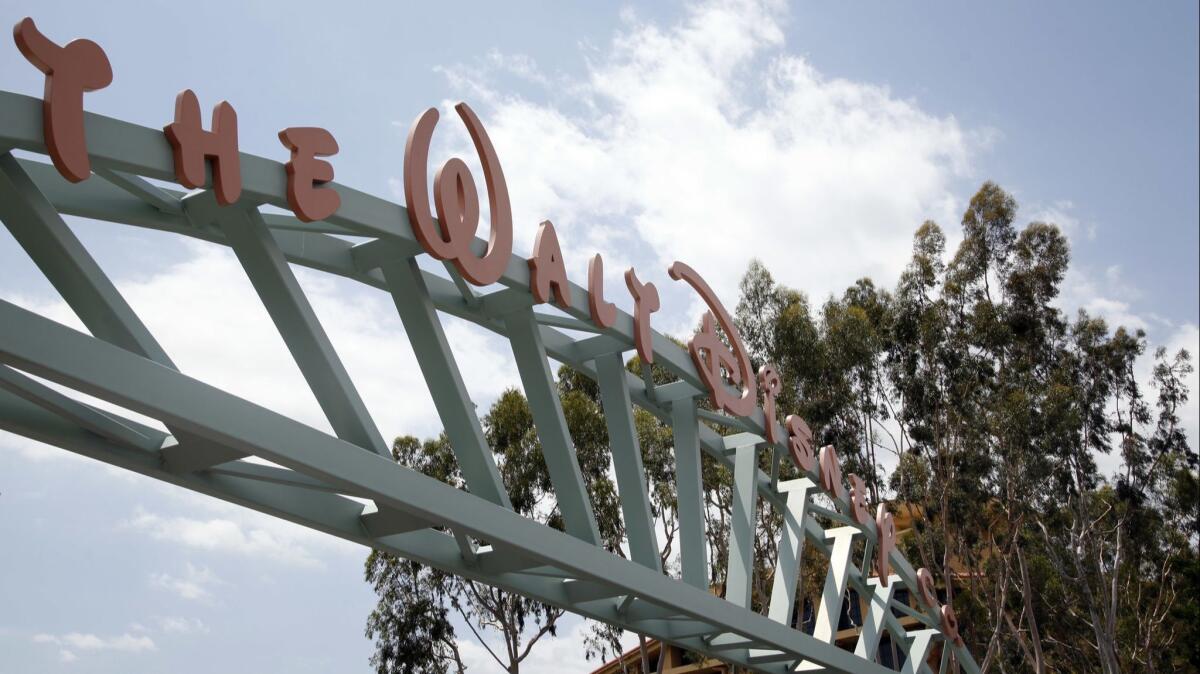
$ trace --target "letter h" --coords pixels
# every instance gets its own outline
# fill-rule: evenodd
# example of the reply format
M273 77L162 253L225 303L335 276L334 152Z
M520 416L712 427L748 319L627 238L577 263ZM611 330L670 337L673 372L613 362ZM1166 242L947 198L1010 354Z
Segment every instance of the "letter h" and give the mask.
M241 190L240 161L238 152L237 117L234 108L226 101L219 102L212 112L212 131L205 131L201 125L199 104L196 96L189 88L176 97L175 121L163 129L173 149L176 178L183 186L194 189L205 186L206 181L205 160L212 157L214 190L217 202L224 207L238 201Z

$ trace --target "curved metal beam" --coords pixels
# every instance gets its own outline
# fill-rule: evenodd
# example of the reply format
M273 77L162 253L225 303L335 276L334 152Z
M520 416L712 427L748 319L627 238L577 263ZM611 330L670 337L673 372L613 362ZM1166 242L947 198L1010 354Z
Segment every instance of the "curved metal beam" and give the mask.
M481 499L411 471L362 447L379 450L367 418L334 354L304 310L306 304L284 261L343 276L396 295L395 265L410 265L435 338L440 310L537 349L526 356L526 370L540 382L547 374L535 361L550 356L606 383L606 405L639 405L667 423L686 424L675 436L732 469L729 441L696 417L745 431L746 437L763 435L765 417L758 407L746 418L713 417L694 406L704 387L687 353L662 334L651 334L656 357L679 381L654 390L650 382L608 362L634 345L633 317L620 310L612 328L591 325L587 290L571 282L567 318L531 313L513 334L513 311L529 314L529 268L519 256L512 257L500 282L506 289L479 297L459 280L419 269L414 258L422 254L403 207L332 182L342 206L325 222L303 223L289 215L256 212L259 206L288 207L283 164L241 153L242 200L223 209L204 190L187 194L152 183L175 180L171 149L162 132L86 112L89 156L99 178L69 184L47 163L5 157L58 212L167 231L266 255L242 256L248 272L269 257L268 272L256 285L265 302L291 304L276 322L302 333L296 349L322 354L310 384L335 384L328 405L346 418L350 444L243 401L129 351L78 333L0 301L0 361L156 418L212 446L219 457L260 456L282 465L283 469L236 460L181 469L166 457L179 451L170 437L157 449L122 430L140 426L73 400L48 394L11 369L0 391L0 427L367 545L392 552L761 671L784 672L803 662L841 672L886 672L872 662L712 595L703 588L704 559L684 563L688 584L648 567L645 541L638 544L643 565L608 554L596 547L586 494L573 512L573 537L512 513L485 445L474 448ZM0 91L0 146L44 154L40 99ZM555 398L540 401L539 434L557 449L556 489L579 501L569 437ZM787 494L747 458L739 473L736 498L749 508L759 496L776 509L787 509ZM839 554L835 591L848 585L867 598L876 595L861 569ZM824 527L808 514L801 525L804 539L826 555L832 553ZM907 653L912 646L890 608L873 617ZM257 227L253 246L231 229L230 212L250 211ZM916 588L915 571L898 551L890 557L900 583ZM699 466L683 461L689 507L695 505ZM979 671L966 648L953 647L958 662L968 674ZM685 544L694 551L698 544L697 513L690 513ZM472 412L454 421L456 434L479 425ZM874 522L850 525L869 541L876 537ZM338 493L374 500L372 512ZM469 406L464 388L446 393ZM579 338L565 333L581 326L593 334ZM493 544L477 552L468 537ZM372 240L356 244L339 237L347 234ZM448 349L432 340L433 348L449 359ZM924 623L936 626L938 616L930 610ZM787 448L775 445L770 456L783 456ZM452 530L453 535L428 528L429 523ZM834 500L839 511L848 512L847 502Z

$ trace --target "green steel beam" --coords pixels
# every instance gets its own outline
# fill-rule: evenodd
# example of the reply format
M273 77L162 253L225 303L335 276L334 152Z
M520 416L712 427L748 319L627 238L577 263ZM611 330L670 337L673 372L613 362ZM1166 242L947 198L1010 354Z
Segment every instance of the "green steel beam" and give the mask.
M842 527L827 532L833 540L833 551L829 558L829 565L814 627L814 637L832 644L836 635L850 570L853 565L850 558L854 541L860 533L854 527Z
M36 380L8 367L0 366L0 387L61 416L85 429L119 444L146 450L159 449L166 438L167 434L131 421L125 420L70 397Z
M651 570L608 554L597 554L595 546L553 530L349 444L110 345L95 340L8 303L0 301L0 361L140 413L155 417L238 451L253 454L339 487L361 490L375 502L483 539L506 538L506 545L581 578L600 579L624 586L630 595L648 597L683 616L713 624L715 630L741 635L767 647L792 652L836 671L872 673L886 671L837 648ZM335 533L327 520L348 515L317 506L305 506L309 517L321 517L318 528ZM439 568L463 566L462 574L472 578L452 537L447 537L455 561L438 559ZM498 574L487 581L502 586L514 586L509 574ZM353 529L360 531L361 505L354 502ZM282 485L253 482L255 489L288 490ZM429 559L428 549L404 554L419 560ZM382 542L423 533L412 532L383 538ZM310 497L321 497L323 493L309 490ZM551 603L565 603L561 595ZM522 584L537 582L530 576Z
M0 427L25 436L62 447L74 452L137 472L355 542L382 550L507 590L534 597L565 609L578 611L591 618L607 622L696 651L702 646L691 637L712 632L713 626L708 622L651 620L623 623L611 607L590 607L570 601L563 593L564 584L507 575L494 577L483 574L463 562L450 536L429 530L374 539L357 524L364 510L361 504L335 496L312 494L292 488L278 489L232 473L218 473L214 470L182 475L163 470L153 453L120 448L82 430L19 398L0 391ZM786 670L755 668L759 671L781 674Z
M228 245L223 235L215 227L193 226L185 219L165 215L103 182L89 181L75 185L66 183L49 164L18 160L62 212L89 218L130 224L194 237L211 242ZM378 268L385 260L403 257L405 248L390 241L378 240L356 245L334 237L320 234L273 230L272 234L290 262L345 277L388 292L388 286ZM470 309L451 282L428 272L422 272L423 280L436 309L473 322L504 337L503 326L493 319ZM678 391L671 396L689 396L698 394L702 389L683 380L660 388L653 402L643 393L639 378L629 373L627 377L634 402L669 423L670 415L657 403L670 401L667 390ZM548 355L595 377L589 362L595 354L579 354L574 351L577 342L543 325L540 330ZM717 454L715 448L722 446L720 436L703 424L699 430L700 448L731 469L732 462ZM768 499L775 498L765 480L760 483L760 495ZM608 349L627 348L622 341L609 337Z
M20 163L10 153L0 155L0 217L18 242L92 334L97 338L142 355L167 368L175 369L175 365L118 290L65 222L54 206L33 182ZM208 456L211 452L209 443L186 434L176 434L175 445L183 444L185 450L193 456ZM218 452L218 457L233 458Z
M640 445L637 437L632 403L622 375L626 372L621 353L612 353L596 359L597 380L607 428L627 540L632 558L644 566L661 572L661 560L652 518Z
M257 210L225 209L218 223L319 404L338 437L389 458L390 451L284 256ZM190 198L184 198L185 210Z
M157 209L166 213L183 215L183 207L179 196L167 192L140 176L98 166L95 173L106 181L122 189Z
M113 350L139 382L114 381L125 374L110 363L81 363L50 345L19 342L20 356L6 343L18 325L64 340L73 331L39 323L10 305L0 305L0 346L10 364L162 420L189 446L234 457L253 453L285 466L281 468L232 460L192 474L179 473L168 438L161 452L110 443L134 423L76 402L10 369L0 390L0 426L163 479L523 594L693 649L711 653L759 671L788 671L801 660L840 671L874 672L869 662L821 649L821 644L715 598L693 585L706 582L707 562L684 563L684 584L589 547L577 550L570 538L454 490L445 494L405 473L388 459L375 475L361 463L372 454L337 449L338 459L313 455L316 446L333 453L338 441L219 392L209 402L247 413L233 434L205 407L189 418L178 400L150 385L179 386L202 399L215 392L169 369L150 369L135 355ZM424 327L443 370L457 371L436 317L439 310L471 321L537 353L541 366L526 352L526 369L544 371L549 401L532 402L540 435L544 426L557 433L558 458L578 472L546 358L557 358L595 379L602 376L596 360L632 346L632 317L621 311L611 329L591 326L587 291L572 282L566 317L530 312L528 265L514 255L500 283L506 289L481 297L452 273L448 279L420 270L412 258L421 254L402 207L333 183L343 200L338 213L325 222L301 223L291 215L262 214L259 243L273 252L277 270L289 262L343 276L392 293L402 314L426 312L433 320ZM221 222L230 209L196 208L185 218L175 208L183 193L155 186L150 180L174 181L171 151L160 132L92 114L84 115L93 167L101 179L70 185L46 164L3 157L27 183L18 200L0 198L0 208L40 207L42 214L61 212L167 231L238 247ZM699 455L690 469L679 448L696 446L736 474L743 509L754 509L757 497L781 509L786 500L775 484L777 461L768 474L725 455L728 441L696 418L761 436L765 419L760 409L739 420L709 413L689 403L704 388L686 352L658 333L653 334L656 357L680 381L660 387L631 373L610 368L604 376L623 383L624 398L676 427L677 471L699 479ZM43 153L39 99L0 91L0 146ZM242 154L243 204L287 208L283 167L278 163ZM90 258L75 239L76 250L57 241L43 255L61 283L78 296L104 288L87 273ZM471 492L504 506L507 501L487 445L478 441L467 461L483 458ZM806 517L802 535L822 554L833 553L817 520ZM703 536L703 528L683 525L700 510L680 505L681 547ZM842 584L873 595L860 569L846 559ZM412 293L401 293L385 272L398 264L410 267ZM118 317L117 343L128 342L141 326L132 312ZM915 572L899 552L892 552L892 566L904 585L915 588ZM889 609L882 622L906 651L915 645ZM425 371L435 402L448 397L469 408L471 402L460 382L443 396ZM482 436L472 408L455 432ZM976 674L979 669L963 647L953 649L964 672ZM311 432L313 446L293 447L287 436ZM338 493L375 500L376 509L369 512ZM427 521L451 529L453 536L424 528L398 531ZM412 494L378 481L385 475L416 489ZM874 522L852 526L870 542L875 537ZM595 530L586 492L577 506ZM372 237L372 241L356 245L330 234ZM597 335L579 340L559 331L581 329ZM554 489L572 503L570 478ZM114 289L104 300L117 308L124 303ZM492 541L493 549L476 552L474 539ZM381 538L368 535L368 521L380 532L397 531ZM417 351L420 333L404 323ZM430 509L443 498L452 512ZM845 501L836 503L839 519L848 511ZM211 196L203 193L188 199L198 205ZM78 336L105 354L106 345ZM670 628L691 621L688 634ZM786 448L776 444L770 455L783 456ZM795 658L784 665L770 663L787 655ZM267 427L252 429L251 419Z
M777 556L767 616L778 622L790 625L794 606L798 581L801 575L804 540L803 522L809 517L807 510L811 502L810 493L816 491L816 485L806 477L785 482L778 486L787 493L787 505L782 511L782 523L777 546Z
M748 444L737 448L734 463L732 512L730 519L730 534L728 544L728 568L726 584L726 599L736 605L746 608L750 607L752 585L755 523L757 498L754 481L756 477L758 448L756 444Z
M867 597L869 604L867 613L864 617L859 636L855 648L855 654L863 658L873 659L877 656L878 647L883 631L885 614L891 611L892 597L899 581L899 576L893 576L885 586L877 579L870 579L869 584L876 590Z
M511 503L461 375L435 308L429 298L422 273L414 259L383 262L382 270L405 329L460 468L471 492L493 503L511 509Z
M175 175L172 151L161 130L147 128L93 113L84 112L89 154L94 166L118 170L152 179L175 182ZM331 181L327 186L340 194L341 205L337 213L325 221L355 235L385 239L409 246L417 246L405 209L401 206ZM0 118L6 122L0 130L0 145L45 154L41 123L41 99L0 90ZM280 163L252 155L241 153L242 202L271 205L283 209L289 208L286 198L286 173ZM703 386L687 352L662 334L654 332L653 343L656 356L669 371L696 386ZM526 294L530 278L527 261L519 256L513 256L499 284ZM570 282L571 305L566 313L582 320L590 320L587 289ZM616 323L604 333L619 337L633 345L633 317L619 309ZM487 246L485 241L477 238L476 245ZM158 210L144 204L147 211ZM756 415L761 423L761 411Z
M602 332L602 328L597 327L595 324L574 318L539 312L535 312L535 318L539 324L565 329L583 332L594 333Z
M704 501L698 421L694 398L675 400L671 405L671 418L676 466L676 493L679 515L680 557L682 580L695 587L707 589L709 585L709 572L705 536Z
M174 364L52 205L32 181L21 165L11 154L0 155L0 216L14 237L92 334L98 338L147 357L164 366L174 368Z
M532 414L546 464L553 486L566 531L577 538L597 546L601 545L599 531L576 457L575 450L556 390L545 347L532 310L527 308L515 311L503 317L515 361Z

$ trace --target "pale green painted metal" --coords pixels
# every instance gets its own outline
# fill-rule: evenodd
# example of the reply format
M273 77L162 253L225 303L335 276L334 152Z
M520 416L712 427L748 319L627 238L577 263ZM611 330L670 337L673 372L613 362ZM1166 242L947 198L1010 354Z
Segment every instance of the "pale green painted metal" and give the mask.
M506 328L516 364L533 417L545 461L555 492L559 508L567 533L597 546L601 543L599 532L575 454L575 450L556 390L546 351L533 311L529 308L522 308L504 316L502 322Z
M873 578L869 582L875 589L875 593L868 598L869 603L867 614L864 618L862 627L854 653L860 657L868 657L877 652L883 631L885 615L891 612L892 599L899 580L898 576L893 576L887 585L882 584L879 579Z
M197 482L231 487L218 490L225 498L332 533L371 544L582 613L635 629L646 620L672 617L709 623L712 631L737 634L762 645L823 663L836 671L884 672L841 650L637 564L606 553L592 545L560 533L355 446L5 302L0 303L0 359L7 364L177 426L236 451L253 454L325 482L333 488L358 493L382 505L484 540L505 537L506 545L543 564L561 569L572 577L617 585L640 606L656 609L644 618L618 618L614 602L570 604L562 591L562 580L509 572L489 573L465 561L453 536L430 530L368 539L362 523L363 504L325 492L297 493L294 488L254 481L224 479L201 472L190 474ZM103 439L80 429L85 438L56 437L37 432L36 424L45 419L6 404L0 416L7 429L85 453L116 463L177 483L186 476L164 477L156 453L125 448L123 452L95 452L95 444L110 445ZM711 652L705 644L677 638L685 646ZM121 453L149 461L122 461ZM671 638L668 634L645 630L653 636ZM735 654L726 653L722 657L741 662Z
M709 579L708 553L705 539L704 502L698 422L695 399L691 397L670 402L676 468L676 497L678 502L681 570L682 581L702 589L708 587Z
M636 432L632 403L624 379L624 361L619 353L611 353L598 357L595 362L602 404L607 427L625 528L632 558L642 565L655 570L661 570L659 547L653 525L641 450Z
M807 477L780 483L779 488L788 495L777 547L777 558L767 616L778 622L789 624L791 620L799 578L801 574L804 539L803 523L808 515L807 510L811 502L810 496L816 489L816 485Z
M0 155L0 219L62 297L94 336L139 354L167 368L175 369L175 365L65 222L54 207L36 187L22 165L10 154ZM212 452L207 442L185 433L175 433L173 443L186 445L198 454Z
M258 210L226 208L217 217L217 222L244 269L336 434L341 438L387 457L390 452L309 302ZM184 198L185 210L189 199Z
M0 216L96 338L76 332L3 301L0 309L0 428L499 587L763 672L786 672L798 667L869 673L888 670L828 643L829 624L847 586L875 598L875 586L851 560L847 544L829 544L814 505L802 509L776 481L775 460L786 448L770 447L771 475L757 469L764 419L761 410L741 420L697 409L704 388L686 352L658 333L652 336L657 360L680 381L659 387L623 368L620 354L633 348L632 317L621 311L611 329L590 324L586 290L573 283L567 316L532 311L527 264L515 255L500 283L505 289L480 296L452 272L448 279L420 269L414 259L421 254L402 207L337 184L343 206L326 222L304 223L289 215L258 212L260 204L286 208L284 168L277 162L242 154L243 198L237 205L220 209L207 191L185 194L148 182L175 179L170 149L161 132L87 113L85 123L95 177L78 184L67 183L46 163L0 155ZM162 230L233 247L338 436L322 433L180 374L61 218L60 213ZM459 491L394 463L287 263L336 274L391 293L471 492ZM439 311L467 320L510 339L569 535L514 514L438 317ZM600 381L634 561L604 552L546 359L557 359ZM830 581L837 581L822 600L823 640L792 629L773 605L770 618L744 609L753 566L752 521L759 500L792 516L784 540L797 559L804 541L831 558ZM633 487L640 463L630 405L638 405L675 428L683 582L659 570L645 487ZM731 583L739 600L727 602L708 593L699 450L734 471L739 527L731 554ZM40 99L0 91L0 145L43 154ZM924 658L936 630L907 635L884 599L872 599L873 640L885 628L902 650ZM160 420L171 436L64 395L19 373L18 369ZM899 552L892 553L893 581L915 588L915 572ZM836 540L876 536L871 522L837 530ZM979 671L967 650L955 646L955 656L967 674ZM849 506L843 499L828 516L843 522ZM701 419L741 432L724 438ZM246 462L248 454L267 459L281 467ZM372 239L356 245L336 236L346 234ZM561 330L594 333L579 340ZM936 626L937 615L916 614Z
M459 465L471 492L506 508L512 507L485 439L475 411L425 284L425 280L414 259L400 259L380 263L403 324Z
M149 451L160 448L167 435L158 431L112 415L80 402L7 366L0 368L0 387L57 414L84 429L120 444L126 445Z
M832 644L837 631L841 610L843 603L842 598L847 586L848 575L852 565L850 558L852 544L860 532L852 527L839 527L829 531L833 550L829 558L829 569L827 573L821 601L818 607L813 636Z
M735 448L732 507L730 521L730 534L728 546L728 568L726 584L726 599L733 603L748 608L751 602L754 542L757 507L755 484L758 470L757 463L758 452L756 442L759 438L752 438L750 443Z
M940 633L936 630L928 629L915 631L911 634L912 640L909 653L910 657L905 663L901 670L902 674L916 674L920 670L914 665L914 661L923 663L928 655L934 640ZM928 667L922 667L919 669L928 669Z
M0 217L14 237L88 329L94 336L144 356L160 364L172 368L176 366L67 225L54 207L38 190L18 160L8 153L0 158Z

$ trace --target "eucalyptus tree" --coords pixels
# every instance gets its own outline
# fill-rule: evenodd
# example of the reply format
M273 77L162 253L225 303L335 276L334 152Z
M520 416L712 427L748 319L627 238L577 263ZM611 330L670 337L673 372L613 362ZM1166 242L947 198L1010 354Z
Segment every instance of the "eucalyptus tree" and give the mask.
M1158 392L1153 407L1144 395L1134 367L1146 346L1144 334L1119 329L1110 336L1103 321L1081 314L1073 327L1070 347L1075 413L1062 415L1074 422L1074 442L1066 444L1057 472L1064 487L1061 502L1038 520L1049 565L1067 589L1059 598L1065 618L1062 627L1076 627L1074 639L1063 639L1062 660L1108 673L1136 671L1198 671L1200 658L1182 651L1193 642L1198 598L1194 592L1196 568L1196 454L1181 431L1177 412L1190 396L1184 381L1192 369L1187 351L1170 354L1160 348L1155 355L1151 384ZM1106 479L1096 465L1094 456L1115 453L1121 458L1117 471Z
M555 635L563 610L497 588L373 551L366 560L365 575L378 594L377 606L368 619L366 634L376 642L372 664L380 674L424 672L464 671L452 617L469 632L502 670L515 674L538 642ZM561 516L553 502L551 483L528 405L520 391L511 388L500 395L482 421L515 512L562 529ZM393 458L407 466L459 488L466 487L447 437L443 434L436 439L421 442L410 436L398 437L393 445ZM580 455L581 471L587 464L585 457L593 456L586 445ZM415 625L424 630L414 634L406 631ZM564 411L571 406L564 398Z
M876 448L896 449L899 461L886 482L893 498L912 507L916 517L904 543L912 557L939 574L973 649L984 653L983 671L1168 671L1197 666L1178 646L1194 635L1200 567L1197 563L1197 462L1178 421L1189 392L1183 382L1191 367L1188 354L1158 354L1152 375L1158 401L1147 400L1140 378L1147 336L1084 316L1070 324L1057 302L1070 259L1069 241L1055 225L1036 221L1018 228L1016 199L989 181L972 197L961 219L963 239L954 251L946 251L946 236L936 223L924 222L915 233L911 259L891 293L864 278L815 310L803 294L780 285L760 263L752 263L743 278L737 317L755 362L775 361L784 375L781 405L806 417L820 442L834 444L852 468L867 474L879 464ZM1095 457L1110 453L1121 468L1109 476L1100 471ZM820 581L806 576L802 589Z
M373 549L365 562L365 577L378 595L376 606L367 619L366 636L376 642L371 664L378 674L463 673L465 669L454 628L450 619L452 594L462 588L453 577L438 570ZM397 437L392 444L392 457L401 464L461 486L446 435L423 442L412 436Z

